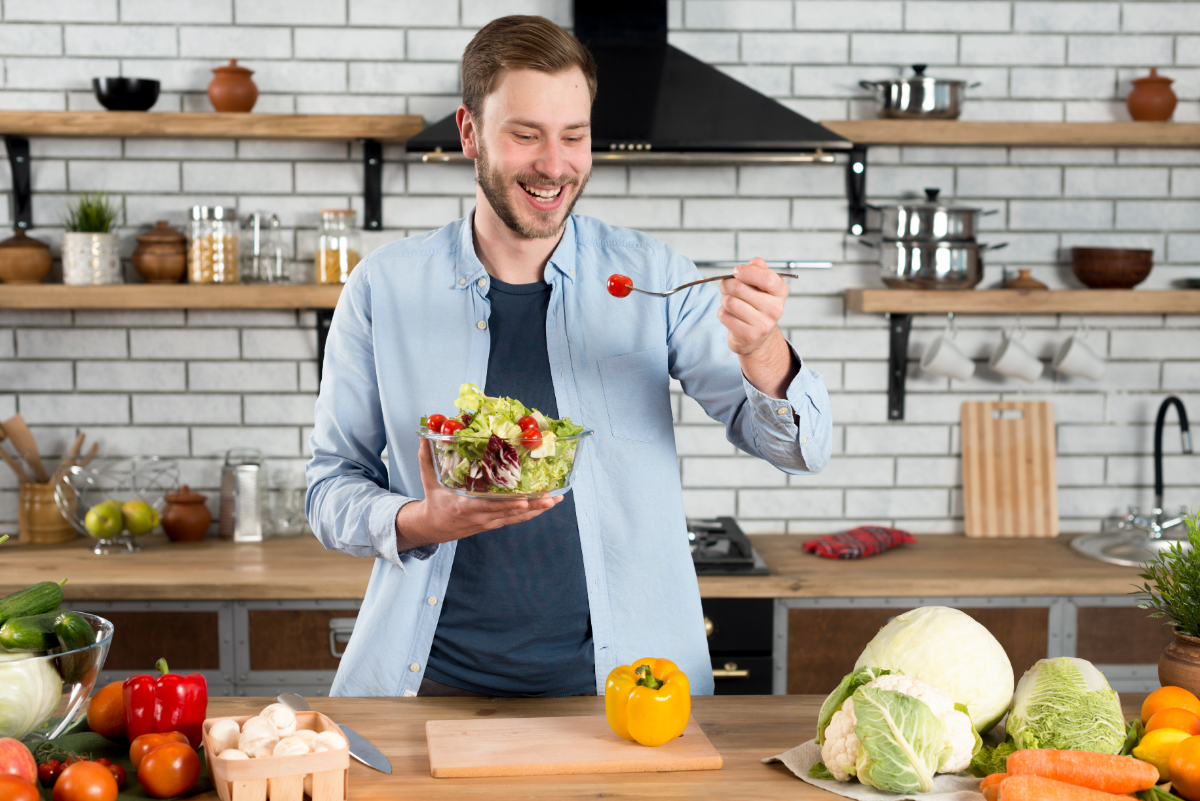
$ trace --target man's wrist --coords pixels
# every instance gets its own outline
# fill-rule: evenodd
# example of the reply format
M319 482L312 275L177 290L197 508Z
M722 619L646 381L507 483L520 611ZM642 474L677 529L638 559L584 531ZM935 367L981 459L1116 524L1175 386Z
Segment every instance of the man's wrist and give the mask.
M419 516L423 510L423 501L412 501L405 504L398 510L395 520L395 528L397 548L397 552L401 553L431 544L420 536Z
M751 353L739 357L744 376L756 389L773 398L784 398L788 387L799 371L801 365L780 331L776 328L774 333L761 348Z

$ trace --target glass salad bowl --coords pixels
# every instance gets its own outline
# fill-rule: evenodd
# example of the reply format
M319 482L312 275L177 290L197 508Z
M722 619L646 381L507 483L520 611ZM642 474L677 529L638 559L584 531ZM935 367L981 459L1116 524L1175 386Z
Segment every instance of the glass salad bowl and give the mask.
M95 633L95 643L72 651L35 655L13 652L0 653L0 737L26 738L39 740L54 739L69 727L83 710L108 654L114 630L112 622L95 615L80 613Z
M430 442L437 479L442 486L461 496L508 500L532 499L562 495L571 489L580 448L593 431L586 429L574 435L555 437L552 446L531 451L522 445L520 436L506 440L494 435L484 439L464 431L453 434L434 433L423 426L417 434Z
M179 489L179 467L176 461L151 456L119 459L96 460L90 466L71 466L55 486L55 502L62 514L76 530L96 541L92 549L98 555L141 551L133 536L147 533L157 527L165 505L165 495ZM96 508L107 501L114 501L116 509L102 515ZM141 501L146 505L137 507L132 514L122 507L133 501ZM94 509L98 513L88 517Z

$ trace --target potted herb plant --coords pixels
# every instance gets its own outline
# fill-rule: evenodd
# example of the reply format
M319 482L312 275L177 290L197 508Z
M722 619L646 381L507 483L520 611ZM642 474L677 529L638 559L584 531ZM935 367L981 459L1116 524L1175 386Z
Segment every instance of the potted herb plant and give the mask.
M62 237L63 280L65 284L79 286L86 285L117 284L123 282L117 248L117 235L111 231L119 210L105 194L82 194L69 208L64 224L67 230Z
M1160 658L1158 672L1161 685L1182 687L1194 693L1200 692L1200 510L1186 516L1187 542L1177 541L1145 563L1140 577L1147 582L1137 591L1141 598L1138 608L1154 610L1150 618L1167 618L1173 629L1175 640L1167 646Z

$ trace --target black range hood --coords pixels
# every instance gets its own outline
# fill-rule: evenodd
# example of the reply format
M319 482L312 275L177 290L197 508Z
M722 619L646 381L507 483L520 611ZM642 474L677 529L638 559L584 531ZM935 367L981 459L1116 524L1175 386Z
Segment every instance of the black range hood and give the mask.
M832 155L821 151L851 150L853 143L667 43L667 0L574 0L575 33L591 50L597 62L599 88L592 112L593 151L601 161L655 161L666 158L687 163L758 161L754 154L793 155L788 161L832 161ZM409 152L440 151L438 161L462 160L461 143L453 114L407 140Z

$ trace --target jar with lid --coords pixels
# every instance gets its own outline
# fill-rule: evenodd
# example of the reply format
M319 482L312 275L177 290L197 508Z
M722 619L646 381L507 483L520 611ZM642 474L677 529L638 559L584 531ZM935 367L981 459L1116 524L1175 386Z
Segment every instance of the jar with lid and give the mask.
M321 211L322 223L316 254L316 284L340 284L346 282L351 272L360 259L361 245L361 234L355 223L356 211L349 209L329 209Z
M190 283L237 283L239 279L239 251L236 224L232 210L221 206L193 206L188 249L188 274Z
M286 283L290 280L285 265L285 253L280 232L280 221L276 215L266 212L253 212L242 222L242 281L249 282Z

